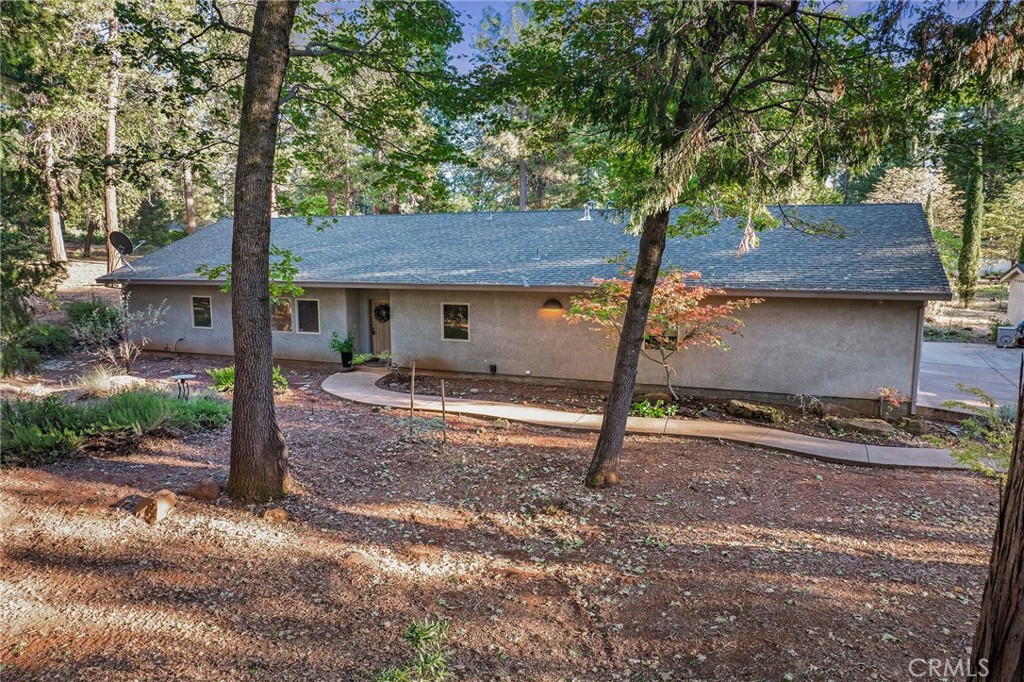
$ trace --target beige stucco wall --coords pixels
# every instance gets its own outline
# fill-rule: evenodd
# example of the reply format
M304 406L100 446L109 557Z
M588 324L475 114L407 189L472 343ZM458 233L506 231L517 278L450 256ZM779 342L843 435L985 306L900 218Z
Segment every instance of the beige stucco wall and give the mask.
M701 349L683 351L674 355L675 385L685 388L877 400L879 386L890 386L912 395L922 302L775 298L740 313L746 324L740 335L728 337L729 350ZM582 324L568 324L561 313L540 310L545 300L555 297L568 307L568 295L532 290L506 292L413 290L390 290L392 350L396 361L423 369L486 374L494 363L500 375L609 382L615 353L606 337ZM133 285L132 307L169 301L163 324L149 333L151 350L231 355L230 298L215 287ZM335 362L339 359L327 346L333 330L356 332L358 353L369 351L369 299L388 297L387 291L310 288L302 298L320 299L321 334L273 333L275 358ZM441 304L445 302L470 305L470 341L442 340ZM191 301L193 295L211 295L213 304L213 329L192 328ZM661 366L642 358L637 383L660 386L664 377Z
M728 337L729 350L701 349L679 352L673 358L677 386L734 391L876 399L880 386L890 386L912 395L922 303L776 298L741 313L746 324L741 335ZM553 295L542 292L509 293L410 291L391 292L393 352L397 361L426 369L487 373L489 364L498 364L498 374L610 381L614 356L606 338L582 324L569 325L561 315L541 311L542 304ZM469 303L471 332L469 341L442 340L441 303ZM661 366L642 358L637 382L656 385L664 382ZM566 295L555 296L567 307Z
M1024 318L1024 278L1018 276L1009 282L1008 287L1009 292L1007 318L1012 325L1018 325Z
M161 351L229 355L233 354L230 297L215 286L172 286L132 285L129 289L131 295L130 304L133 309L139 309L151 304L157 307L163 301L167 301L167 309L160 326L148 332L148 349ZM281 359L316 361L338 361L338 355L328 347L332 331L337 330L343 336L349 327L348 293L343 289L307 289L299 299L319 299L320 319L320 333L273 332L274 356ZM212 328L193 328L192 323L191 296L210 296L212 307ZM293 329L298 326L293 303Z

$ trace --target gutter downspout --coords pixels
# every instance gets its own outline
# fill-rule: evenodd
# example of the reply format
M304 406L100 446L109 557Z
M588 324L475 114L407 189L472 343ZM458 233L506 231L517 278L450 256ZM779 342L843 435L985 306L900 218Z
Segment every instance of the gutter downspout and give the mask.
M923 349L923 333L925 313L927 302L920 302L917 323L917 333L912 374L912 390L910 411L911 415L917 415L917 406L920 375L920 367Z

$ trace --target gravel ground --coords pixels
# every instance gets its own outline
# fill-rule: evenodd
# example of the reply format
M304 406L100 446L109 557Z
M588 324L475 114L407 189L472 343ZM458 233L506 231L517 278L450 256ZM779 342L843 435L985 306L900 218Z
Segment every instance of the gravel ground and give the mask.
M182 499L167 519L150 527L124 510L139 495L228 475L228 430L188 438L147 441L135 449L33 469L0 471L0 661L7 680L364 680L409 658L400 634L412 620L434 616L451 621L446 659L459 680L904 680L912 658L963 657L973 633L994 525L996 490L991 482L967 473L844 468L738 446L658 437L628 437L621 467L624 484L610 491L590 492L579 483L594 444L594 435L469 419L452 420L444 448L434 419L421 418L411 426L403 414L344 403L318 390L327 369L286 365L293 389L279 399L278 413L301 490L281 503L293 520L278 525L258 517L262 508ZM156 379L170 372L226 364L223 359L143 357L138 373ZM71 371L65 366L8 389L52 388Z

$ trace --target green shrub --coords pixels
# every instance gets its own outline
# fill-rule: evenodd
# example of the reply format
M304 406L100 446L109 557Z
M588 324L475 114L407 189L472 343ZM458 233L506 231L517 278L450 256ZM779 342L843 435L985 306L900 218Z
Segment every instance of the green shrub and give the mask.
M207 369L206 372L211 378L215 389L222 392L226 391L233 390L235 379L235 370L234 366L229 366L221 368ZM287 380L279 366L273 366L272 379L275 389L282 391L287 390L289 385Z
M1000 405L982 389L958 383L957 388L962 392L977 398L984 406L980 406L962 401L944 401L942 407L962 409L972 414L960 422L961 430L957 444L952 453L953 457L970 468L1003 481L1011 461L1016 422L1016 412L1013 406Z
M926 324L924 328L924 339L928 341L950 341L954 342L971 341L974 339L974 333L969 329L958 329L939 327Z
M998 328L1001 326L1011 326L1011 323L1007 320L1001 320L998 318L991 318L989 324L989 340L994 341L998 340Z
M0 439L2 443L2 463L4 467L41 465L69 456L78 450L82 443L85 419L83 408L64 404L58 396L52 395L42 400L20 401L3 401L0 405Z
M91 302L72 302L67 305L66 312L68 316L73 339L79 344L90 349L104 348L113 344L122 337L122 312L120 308L95 300Z
M16 373L31 373L37 370L41 361L41 355L35 350L21 346L15 341L4 344L0 351L0 375L6 376Z
M74 454L81 449L114 438L137 438L167 427L189 432L222 427L228 423L231 413L231 404L216 398L201 396L191 401L182 401L168 393L146 390L125 392L89 405L64 404L58 395L35 401L3 401L0 437L3 443L2 466L35 466L52 462Z
M352 366L358 366L375 359L385 364L389 363L392 357L390 351L383 351L377 354L367 353L354 354L351 362Z
M87 422L90 432L97 434L109 433L140 436L170 424L174 411L172 404L174 398L167 394L148 390L140 390L117 394L104 401L97 404L87 413Z
M231 404L218 398L206 396L200 396L190 401L174 401L171 425L178 429L189 432L196 432L204 430L223 427L230 421L231 413Z
M228 366L228 367L207 369L206 374L211 377L214 388L219 391L224 391L233 390L235 370L234 366Z
M121 309L106 302L94 299L90 301L75 301L66 304L65 311L72 326L76 326L95 319L100 319L112 324L120 321Z
M42 323L30 325L20 336L20 341L22 346L36 351L42 355L60 355L67 354L70 350L70 334L64 327Z
M403 638L413 651L411 659L407 665L401 668L389 668L379 672L375 678L376 682L441 682L452 678L453 674L449 671L443 646L450 628L450 622L443 620L413 621L403 634Z
M662 418L674 416L678 413L678 406L672 403L667 404L662 400L658 400L653 403L647 400L640 402L633 402L631 409L632 416L655 418Z

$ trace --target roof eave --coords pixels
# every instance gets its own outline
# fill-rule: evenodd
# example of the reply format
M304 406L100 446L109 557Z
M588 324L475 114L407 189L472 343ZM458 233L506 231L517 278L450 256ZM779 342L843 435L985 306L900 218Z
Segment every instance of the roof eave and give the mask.
M740 288L720 287L730 296L777 298L818 298L883 300L948 301L953 299L952 290L891 291L802 289ZM591 285L532 285L494 284L478 283L474 284L389 282L341 281L311 281L294 281L301 287L354 289L383 288L401 290L427 289L442 290L533 291L579 293L590 290ZM96 279L100 282L153 285L206 286L222 286L225 280L192 279L178 280L135 278L113 278L114 272Z
M1016 277L1024 274L1021 264L1015 265L1009 270L998 280L1000 284L1006 284Z

